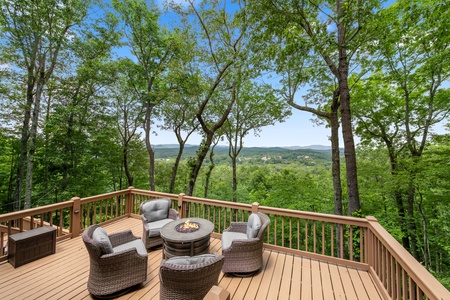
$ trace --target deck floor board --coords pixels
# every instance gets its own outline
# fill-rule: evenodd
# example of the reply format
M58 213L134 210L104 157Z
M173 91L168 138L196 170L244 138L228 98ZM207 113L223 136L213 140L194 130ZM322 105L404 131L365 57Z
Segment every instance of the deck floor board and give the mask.
M365 271L358 270L275 251L264 250L263 257L263 266L260 271L250 277L242 278L221 273L219 277L219 286L228 290L234 300L249 299L346 299L350 300L369 299L379 300L381 297L369 273ZM89 271L89 257L81 238L77 238L58 242L56 253L14 269L8 262L0 262L0 294L2 299L92 299L86 287ZM159 299L159 291L160 287L158 274L162 253L160 248L149 252L147 281L142 284L136 289L130 291L117 299ZM118 220L104 226L108 233L112 233L130 229L138 238L142 233L142 225L140 220L132 218ZM221 253L221 243L219 239L211 238L210 252Z

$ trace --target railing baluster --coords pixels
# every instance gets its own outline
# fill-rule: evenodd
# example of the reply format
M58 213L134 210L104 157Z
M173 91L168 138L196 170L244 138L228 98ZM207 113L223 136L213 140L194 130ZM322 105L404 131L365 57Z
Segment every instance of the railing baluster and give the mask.
M292 232L292 219L293 218L289 217L289 248L292 248L292 237L293 239Z
M274 237L274 245L277 245L277 218L275 215L274 220L274 233L273 231Z
M343 240L344 236L343 227L345 226L341 225L339 226L340 232L340 237L339 235L340 241L340 246L339 244L340 250L340 258L344 259L344 238Z
M306 219L305 222L305 251L308 251L309 250L308 239L309 234L308 233L308 226L309 220Z
M313 253L317 253L316 244L317 244L316 240L317 242L317 233L316 224L316 220L314 220L313 223Z
M353 226L349 226L349 254L350 260L353 260Z
M325 255L325 250L326 246L325 241L325 222L323 221L321 222L322 226L322 234L321 232L322 236L322 255Z

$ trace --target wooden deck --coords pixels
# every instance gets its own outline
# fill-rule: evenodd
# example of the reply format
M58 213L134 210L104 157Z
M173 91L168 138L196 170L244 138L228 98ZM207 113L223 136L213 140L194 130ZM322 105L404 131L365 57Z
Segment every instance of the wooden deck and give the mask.
M265 250L264 255L264 265L261 271L252 277L242 278L221 274L219 278L219 286L228 290L231 295L231 299L239 300L244 299L346 299L382 299L371 277L367 272L279 252ZM38 260L15 269L7 262L0 263L0 298L4 300L9 299L92 299L86 288L89 270L89 258L81 237L61 242L57 244L56 254ZM118 299L159 299L159 280L158 273L161 256L161 249L149 252L148 269L148 279L139 289L131 291ZM141 236L142 230L141 221L133 218L119 220L103 227L110 233L131 229L136 236ZM221 253L221 244L219 239L212 238L210 251Z

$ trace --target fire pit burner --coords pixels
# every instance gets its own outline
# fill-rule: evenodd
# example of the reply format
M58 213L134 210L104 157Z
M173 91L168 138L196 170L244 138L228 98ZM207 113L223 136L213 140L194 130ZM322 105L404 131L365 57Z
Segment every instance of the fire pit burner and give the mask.
M190 222L190 220L187 220L186 222L179 224L175 227L175 229L177 232L184 233L191 233L196 231L200 229L200 224L197 222Z

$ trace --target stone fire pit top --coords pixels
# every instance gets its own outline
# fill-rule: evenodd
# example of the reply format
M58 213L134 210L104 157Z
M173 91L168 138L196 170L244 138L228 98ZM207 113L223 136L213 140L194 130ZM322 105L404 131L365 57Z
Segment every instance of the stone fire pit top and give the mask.
M163 238L168 241L177 241L175 242L184 241L194 241L203 239L205 236L210 234L214 229L213 223L208 220L201 218L182 218L184 219L179 219L171 222L167 224L162 227L160 233ZM179 225L186 222L188 219L192 223L199 223L199 229L193 232L178 232L175 228Z

